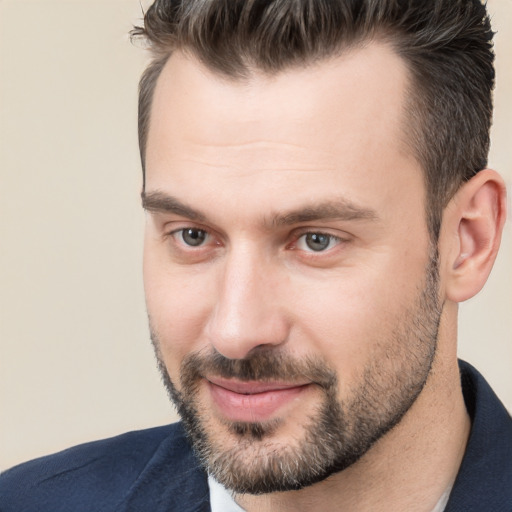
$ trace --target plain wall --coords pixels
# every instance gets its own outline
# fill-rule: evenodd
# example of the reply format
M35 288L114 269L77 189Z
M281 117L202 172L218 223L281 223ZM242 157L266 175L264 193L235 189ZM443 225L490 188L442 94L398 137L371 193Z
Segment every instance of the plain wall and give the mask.
M81 442L172 421L176 418L157 375L146 323L141 271L143 215L139 199L141 180L136 131L136 104L137 82L145 61L144 51L132 47L126 34L141 15L139 0L0 0L0 435L0 468ZM460 354L482 370L507 405L512 410L512 234L510 221L506 228L502 251L487 287L480 295L461 306ZM512 179L512 6L511 0L489 0L496 36L498 83L490 164L502 172L510 186Z

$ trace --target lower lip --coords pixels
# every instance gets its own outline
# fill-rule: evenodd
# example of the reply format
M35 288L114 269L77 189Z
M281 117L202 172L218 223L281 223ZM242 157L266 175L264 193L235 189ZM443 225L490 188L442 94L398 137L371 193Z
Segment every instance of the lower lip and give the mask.
M241 394L208 382L209 389L214 402L224 417L232 421L249 422L258 422L271 420L274 413L279 409L292 402L302 394L309 385L305 385L253 394Z

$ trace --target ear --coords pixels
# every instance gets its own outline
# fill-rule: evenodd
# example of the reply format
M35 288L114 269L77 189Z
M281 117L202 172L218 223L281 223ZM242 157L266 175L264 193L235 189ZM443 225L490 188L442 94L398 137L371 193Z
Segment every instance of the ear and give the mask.
M459 189L445 210L443 218L442 235L445 252L448 256L444 267L446 274L446 298L455 302L462 302L476 295L484 285L490 273L500 245L502 232L506 217L506 188L503 180L497 172L486 169L479 172Z

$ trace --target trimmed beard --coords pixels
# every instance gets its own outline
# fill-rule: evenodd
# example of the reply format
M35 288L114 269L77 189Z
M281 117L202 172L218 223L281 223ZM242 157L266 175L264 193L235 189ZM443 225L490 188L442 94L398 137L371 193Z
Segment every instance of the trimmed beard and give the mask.
M158 335L151 329L151 336L160 372L165 386L182 419L185 430L195 451L208 473L225 487L239 494L260 494L301 489L325 479L332 474L342 471L360 459L377 441L398 424L417 398L426 384L435 357L439 325L442 312L438 297L438 252L432 249L424 285L413 305L405 310L389 338L376 342L374 354L364 369L358 386L344 400L339 397L339 380L335 370L320 358L297 359L280 349L257 350L245 359L232 361L214 350L190 353L183 360L180 369L180 390L171 380L162 357ZM313 383L322 391L322 397L313 411L302 423L302 436L286 445L277 443L272 439L281 424L281 419L262 422L234 422L224 421L221 425L237 442L231 447L219 440L209 423L208 414L203 412L199 399L199 385L205 375L233 378L243 381L283 381L292 382L304 379Z

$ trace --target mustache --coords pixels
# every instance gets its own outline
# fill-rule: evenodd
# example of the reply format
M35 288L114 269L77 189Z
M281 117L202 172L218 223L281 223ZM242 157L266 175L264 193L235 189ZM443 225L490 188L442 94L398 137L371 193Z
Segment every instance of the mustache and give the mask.
M199 379L209 376L215 376L227 379L236 379L242 381L258 381L269 382L278 380L292 382L305 380L326 389L333 389L337 384L337 377L335 372L327 366L325 362L317 358L307 357L298 359L284 353L270 350L264 350L256 352L243 359L228 359L216 350L207 353L195 352L187 355L181 363L181 379L184 389L191 388Z

